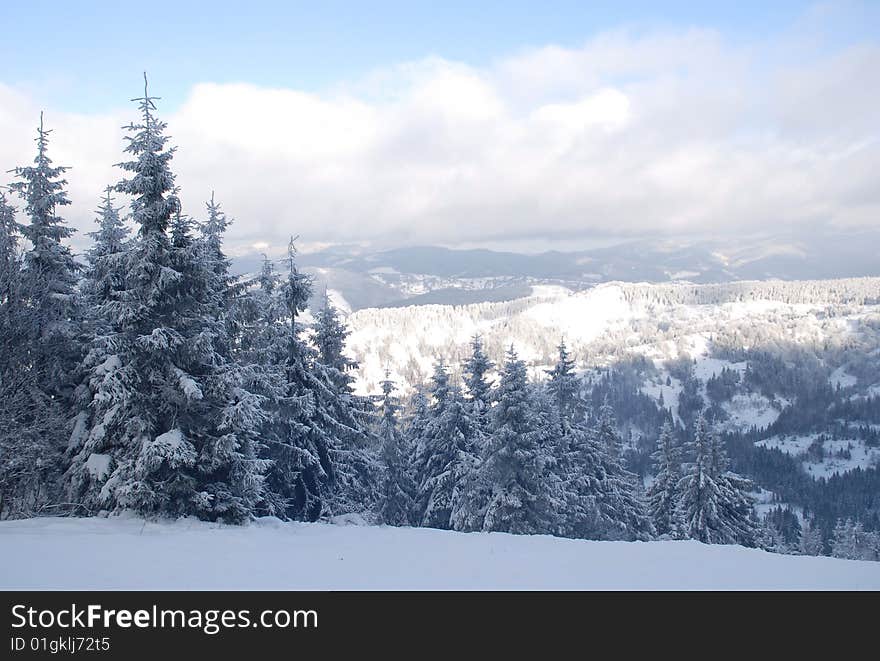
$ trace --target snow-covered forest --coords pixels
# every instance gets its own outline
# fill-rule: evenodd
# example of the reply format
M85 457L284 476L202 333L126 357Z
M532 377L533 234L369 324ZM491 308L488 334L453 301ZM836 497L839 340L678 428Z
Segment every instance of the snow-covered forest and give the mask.
M372 524L607 540L691 539L710 544L737 544L782 552L878 559L877 509L831 508L805 483L783 478L773 507L755 507L762 493L797 460L778 449L756 445L758 425L732 425L737 405L758 398L776 412L760 427L779 435L813 431L791 415L821 401L830 423L858 435L866 452L877 445L878 396L846 397L847 379L877 367L854 360L877 333L876 320L862 320L868 334L842 344L815 335L835 357L839 385L820 387L810 377L829 367L804 358L797 369L771 353L753 325L734 326L711 337L722 369L698 374L699 364L676 353L659 365L626 349L641 344L632 329L654 332L642 319L628 318L609 333L577 300L558 315L516 316L515 306L534 311L534 299L481 304L486 315L505 319L505 332L484 340L477 325L449 347L425 339L440 326L423 317L406 326L403 310L364 310L345 321L326 296L318 315L307 312L313 284L299 268L294 240L281 264L265 259L259 275L234 277L222 243L229 220L216 192L200 210L182 209L173 169L174 148L147 88L129 127L119 181L96 193L96 225L85 255L73 254L65 219L67 168L51 161L50 131L40 120L33 165L16 167L0 210L0 518L9 519L51 515L92 516L132 512L148 520L187 517L240 525L260 517L312 522L348 514ZM810 283L745 283L732 289L620 286L610 294L630 306L636 298L650 316L656 306L777 300L809 308L818 298ZM877 280L842 281L819 292L845 316L877 302ZM388 372L400 345L415 341L429 355L430 369ZM877 485L876 468L855 468L859 485L846 484L835 504ZM370 317L388 319L382 348L364 350ZM537 353L522 357L515 346L517 333L540 338ZM673 345L682 339L670 325L660 339ZM360 357L381 379L364 380ZM450 313L448 307L425 306L437 318ZM585 354L603 355L603 364L586 364ZM763 450L779 463L771 477ZM816 323L838 323L823 312Z

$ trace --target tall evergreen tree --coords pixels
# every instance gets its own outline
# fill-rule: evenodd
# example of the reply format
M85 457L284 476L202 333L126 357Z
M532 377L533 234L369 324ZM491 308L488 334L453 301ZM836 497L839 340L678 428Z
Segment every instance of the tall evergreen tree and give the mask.
M677 540L681 534L682 523L680 519L678 484L681 478L681 461L680 450L676 443L672 426L668 420L664 424L657 442L656 449L652 456L656 472L653 482L647 492L649 512L658 535L665 535Z
M561 535L578 538L601 538L611 522L603 520L599 507L604 475L605 451L591 429L587 427L588 403L581 394L580 382L574 371L574 363L565 345L562 341L558 348L558 360L553 369L548 371L549 378L546 387L552 409L550 417L556 462L555 468L559 478L560 495Z
M299 319L306 309L312 290L311 280L296 267L294 243L292 239L288 249L287 277L280 284L271 262L265 260L251 308L257 317L245 334L248 360L261 368L266 377L264 389L269 403L269 419L264 432L264 456L272 462L267 475L266 496L259 510L282 518L313 521L322 516L370 509L379 497L378 463L369 453L367 435L358 411L353 410L350 391L339 391L338 383L320 362L318 352L304 340L305 327Z
M28 328L29 369L34 373L35 383L50 399L67 398L72 394L75 367L80 357L79 303L76 288L80 266L63 241L75 233L58 214L59 208L70 204L65 188L67 183L63 176L68 167L54 166L48 152L50 130L44 129L42 112L36 140L37 152L33 166L19 167L13 171L19 180L9 186L24 200L28 222L20 229L32 247L25 253L21 282L21 292L26 303Z
M189 515L236 522L248 519L262 493L264 463L256 458L257 440L264 416L260 398L249 390L245 377L234 368L226 352L222 326L216 317L203 253L191 234L192 221L182 215L170 163L175 149L167 147L166 124L156 118L154 100L146 91L138 101L142 121L129 127L127 151L133 158L119 165L132 176L121 181L115 189L132 196L131 212L139 234L125 256L125 284L117 299L100 306L117 330L103 338L109 358L89 371L93 405L91 422L72 442L74 455L67 477L71 496L108 509L133 509L145 515Z
M75 391L73 431L66 450L68 459L81 450L85 432L90 427L94 390L89 386L96 369L101 376L114 366L118 358L108 339L121 330L115 318L107 314L107 306L120 302L126 285L127 253L130 247L127 228L120 217L119 209L115 207L111 195L113 187L107 186L105 195L97 211L98 230L88 234L93 240L93 246L86 251L87 265L80 285L85 309L84 319L86 334L90 341L86 344L84 358L78 370L80 382Z
M311 292L311 281L296 268L294 247L292 240L288 252L288 274L282 284L270 261L264 260L258 288L254 294L256 318L248 334L248 358L253 364L262 366L266 375L265 389L269 404L269 419L264 432L264 455L271 463L266 478L267 489L260 512L289 519L313 521L328 512L335 476L331 456L332 442L318 418L317 401L314 390L320 386L310 369L313 353L302 338L303 327L297 317L305 311Z
M213 314L219 318L223 324L225 339L230 345L224 349L232 352L236 351L242 341L242 315L246 314L243 309L245 305L247 284L231 274L231 261L222 250L223 238L228 227L232 222L226 215L212 193L210 200L206 203L207 219L199 225L200 234L199 241L202 254L199 262L204 264L209 282L208 289L214 308Z
M80 284L86 306L89 312L93 312L110 301L118 300L119 294L125 288L125 256L128 249L129 231L122 219L111 195L113 188L108 186L105 191L105 196L98 208L96 221L99 229L89 234L93 241L92 247L86 251L87 265L83 279Z
M558 360L553 369L547 371L548 379L547 388L562 420L566 420L572 423L581 423L586 415L586 403L580 395L580 383L574 371L575 364L563 340L558 346Z
M552 457L543 446L546 428L534 405L527 381L525 364L511 347L507 354L498 388L497 403L493 410L493 422L492 433L488 441L488 454L480 469L483 483L491 486L491 494L485 509L482 530L497 531L521 534L538 534L555 532L556 518L553 508L553 494L549 486Z
M831 541L831 556L836 558L847 559L857 559L858 555L855 540L855 532L856 530L854 522L849 518L845 520L838 518L833 531Z
M0 434L0 445L4 458L0 486L0 509L5 507L8 515L22 516L34 513L58 501L57 489L68 428L68 408L72 402L82 338L81 308L76 287L80 267L64 240L73 233L59 214L60 207L69 205L63 175L68 168L53 165L48 155L49 130L44 129L42 113L37 133L37 155L32 166L17 168L13 171L18 180L9 187L24 201L27 224L15 226L9 205L4 200L0 208L2 219L3 286L1 317L4 349L0 409L4 429ZM18 230L30 244L23 257L22 270L16 270Z
M393 395L395 385L386 370L385 378L381 383L383 396L382 401L382 415L379 434L383 444L382 455L384 466L383 485L379 511L380 521L388 525L401 526L413 524L414 504L416 488L408 466L408 459L410 454L405 446L405 440L398 427L397 414L400 407L397 400Z
M439 360L435 367L431 386L432 402L427 413L427 418L416 446L417 511L420 525L448 530L453 527L452 515L463 493L464 480L474 470L476 463L476 452L479 445L479 431L459 389L450 385L447 367Z
M753 509L744 488L743 479L727 471L726 461L720 439L711 430L704 416L700 414L696 419L692 449L692 459L679 483L680 507L686 536L706 543L755 545L757 531L753 519L749 516Z
M801 534L798 547L799 552L803 555L810 555L815 556L824 555L824 543L821 529L813 524L810 520L805 519L801 529Z
M54 465L44 461L46 434L57 433L58 415L45 415L57 410L33 382L28 368L27 327L21 292L21 259L19 248L20 229L15 220L15 211L0 190L0 518L25 516L33 513L48 501L46 480L53 479Z
M607 402L600 408L597 432L597 442L604 451L599 499L599 507L605 528L602 538L611 539L645 540L653 537L654 529L638 484L640 478L626 469L623 464L621 456L622 441L618 432L614 411Z
M336 465L337 488L334 492L333 509L340 512L367 511L374 507L379 497L380 484L377 478L381 467L377 455L381 450L379 441L369 430L374 421L374 408L369 398L354 395L352 370L357 364L345 355L345 345L349 331L324 290L323 306L315 322L313 338L318 351L313 365L316 377L323 385L318 391L320 406L329 413L327 420L332 421L329 430L334 439L333 454Z
M20 230L15 218L15 209L8 201L3 191L0 189L0 374L4 374L12 362L14 352L20 350L21 345L20 330L21 321L20 316L21 261L19 242Z
M325 366L327 373L340 391L348 390L353 380L350 370L357 366L344 352L345 344L348 333L344 323L340 318L338 311L331 302L326 288L322 296L322 305L315 322L315 330L314 339L318 352L318 361Z
M471 340L472 354L464 363L465 383L469 398L480 421L488 420L492 399L491 385L488 379L488 373L494 368L494 364L485 353L481 336L476 334Z

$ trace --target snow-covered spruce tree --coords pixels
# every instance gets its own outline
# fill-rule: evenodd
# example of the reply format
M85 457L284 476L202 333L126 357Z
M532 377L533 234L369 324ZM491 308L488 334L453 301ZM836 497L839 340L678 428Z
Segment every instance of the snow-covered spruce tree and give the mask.
M314 329L314 341L318 351L318 360L325 368L327 373L340 391L349 390L353 379L350 372L356 366L355 362L345 355L344 349L348 333L344 323L340 318L338 311L331 302L326 288L322 296L321 308L316 317Z
M28 368L27 320L21 293L21 259L19 251L19 227L15 221L14 210L0 191L0 518L28 516L50 500L46 481L54 478L54 462L44 462L43 451L46 435L58 432L54 425L64 423L56 416L42 416L47 411L52 412L51 403L35 384Z
M400 407L397 398L392 395L396 386L386 370L385 378L381 383L383 396L382 401L382 415L378 433L383 445L382 454L384 469L381 500L379 506L379 520L385 524L395 526L410 526L414 521L416 487L408 463L410 454L405 445L405 439L398 427L397 414Z
M647 491L648 509L658 535L676 539L680 538L682 525L680 518L678 485L681 478L681 453L675 438L672 426L668 420L662 427L655 451L651 456L653 460L656 473L653 482Z
M224 253L222 247L223 238L228 227L231 222L222 210L220 204L215 201L215 196L212 191L211 199L206 204L207 220L200 225L201 239L205 253L204 258L206 265L216 276L219 284L225 285L218 288L225 296L231 291L232 279L229 272L231 262Z
M776 526L774 521L766 514L762 520L757 521L756 525L755 540L755 546L768 552L784 554L789 552L779 530Z
M550 441L555 458L555 471L557 478L560 526L558 532L564 536L579 538L600 538L610 522L602 522L598 504L602 487L604 451L592 430L587 427L588 403L582 395L580 381L574 371L574 363L563 341L558 348L558 360L553 369L548 371L549 378L546 384L549 405Z
M249 391L248 385L224 351L225 340L201 246L192 236L192 221L180 213L180 205L169 164L175 149L167 147L166 125L155 117L155 106L145 87L144 97L137 99L142 121L131 125L126 150L133 157L119 166L132 175L118 184L115 190L132 196L131 213L139 234L124 254L125 288L100 308L114 329L103 341L108 348L108 359L91 369L92 420L72 441L75 453L66 477L72 498L111 510L133 509L146 516L195 515L203 519L241 522L250 517L262 493L264 462L256 457L256 442L265 416L259 396Z
M557 362L553 369L547 371L548 378L547 388L562 420L579 423L586 419L587 405L580 393L581 387L579 380L574 371L575 363L571 357L563 339L557 347L558 353Z
M305 328L298 318L306 310L312 289L311 280L296 268L294 244L292 239L288 251L286 279L279 283L270 260L265 260L256 290L250 294L254 303L247 308L256 316L244 320L243 358L264 371L269 417L263 435L264 456L272 462L266 477L266 493L259 511L286 519L315 521L322 516L371 509L378 498L378 463L367 451L366 433L344 394L337 391L337 384L319 362L318 353L305 339Z
M240 317L245 314L243 308L246 304L246 295L247 283L230 273L231 261L222 250L223 238L228 227L232 222L226 215L212 193L211 198L206 204L207 220L199 224L199 242L203 254L200 259L205 266L210 280L209 288L216 309L215 313L223 323L225 336L229 344L227 350L235 353L243 339L243 331Z
M834 528L831 540L831 556L836 558L847 559L857 559L858 555L856 544L856 524L850 519L838 519Z
M320 406L328 423L328 433L333 437L332 456L336 467L335 474L336 486L330 510L337 513L356 512L371 512L379 501L381 464L378 455L381 451L381 443L370 430L375 422L375 408L369 398L355 395L353 391L353 377L349 371L357 365L344 354L348 331L325 290L322 309L315 322L313 338L318 351L312 369L321 386L316 392Z
M754 547L757 534L756 525L750 515L753 510L752 504L745 490L745 480L727 471L726 461L720 439L710 428L704 416L700 414L696 420L691 448L692 460L687 466L679 483L681 517L685 536L705 543L720 544L739 544Z
M15 209L8 201L3 191L0 189L0 375L4 375L9 366L13 361L13 352L20 350L21 301L20 297L21 277L21 259L19 243L20 229L15 220Z
M880 559L880 535L876 532L866 532L862 522L847 518L845 522L839 518L836 524L831 541L831 555L837 558L875 561Z
M111 195L113 187L108 186L105 190L105 196L98 208L96 220L99 229L88 234L94 243L86 252L87 266L80 287L88 314L93 312L109 301L118 300L118 294L125 288L125 256L128 249L129 230L122 219Z
M612 408L607 402L600 408L598 426L596 431L598 446L604 450L599 497L599 508L604 528L601 539L648 540L654 536L654 528L643 497L643 492L638 486L639 477L625 468L621 455L622 440L617 430L616 418Z
M5 290L4 323L10 324L4 340L3 372L0 376L0 414L4 431L0 433L3 455L3 504L8 516L25 516L57 503L64 445L68 434L68 410L73 398L76 367L81 355L82 341L81 308L76 287L80 267L63 241L73 233L58 213L59 207L70 204L65 191L64 167L53 166L48 154L49 131L43 128L42 113L37 135L37 155L32 166L15 168L14 172L18 180L9 187L24 200L27 223L16 228L7 203L3 204ZM31 245L24 255L22 269L14 273L17 228Z
M801 533L798 545L799 554L817 556L824 555L824 542L821 529L811 521L805 518L801 529Z
M114 318L106 314L108 304L119 302L125 289L127 261L127 253L130 248L128 229L120 217L120 209L115 206L111 195L113 187L107 186L105 196L98 208L96 221L99 230L89 233L93 241L91 248L86 251L87 266L79 287L83 298L85 335L88 339L83 360L78 369L80 381L75 390L73 411L74 415L73 431L66 451L68 461L82 449L83 437L91 425L92 419L94 389L89 384L96 371L102 375L116 362L117 356L109 340L121 330Z
M410 414L404 419L404 433L407 440L407 444L413 455L413 463L415 463L415 456L418 451L418 446L421 440L424 436L424 430L430 418L430 408L428 398L425 394L423 385L419 385L410 400L409 405Z
M319 420L317 401L314 391L319 386L310 368L314 353L301 337L304 329L298 318L306 308L311 292L310 280L296 269L292 243L289 249L287 277L282 283L270 260L265 259L256 289L248 295L250 316L245 317L240 360L262 371L263 377L261 394L265 395L268 418L262 432L262 456L270 462L266 475L266 488L258 512L286 519L314 521L327 511L333 485L334 472L330 455L332 442Z
M35 379L34 384L52 400L67 400L72 394L75 379L74 372L80 357L80 307L76 288L81 267L63 241L75 233L58 214L59 208L71 204L64 189L67 183L63 176L68 167L53 166L48 154L49 130L44 129L42 112L36 137L37 155L32 166L15 168L14 173L19 180L8 186L24 200L28 222L21 227L21 232L31 246L24 256L21 286L27 321L27 364Z
M416 440L415 457L415 475L418 488L416 502L418 519L421 526L445 529L452 529L452 514L463 494L464 481L475 469L477 462L476 450L480 443L479 430L459 389L450 384L447 368L442 361L437 361L431 384L432 403L428 409L425 423L420 435Z
M82 294L85 311L84 316L87 334L92 340L80 372L88 375L90 368L107 359L106 344L103 340L111 331L118 330L112 319L102 312L106 304L119 301L126 282L126 258L129 247L129 231L119 214L120 209L115 207L111 195L113 188L109 186L105 191L105 196L98 208L96 221L99 230L88 233L94 243L86 252L87 266L79 287ZM90 400L87 399L81 406L87 408Z
M197 239L194 234L194 221L182 215L178 209L171 232L177 271L185 275L183 281L193 283L192 295L198 301L201 313L184 326L192 338L186 345L190 375L202 375L203 407L194 409L190 427L194 437L202 441L197 464L202 498L206 493L210 501L195 513L204 518L219 518L237 523L251 517L264 489L264 475L268 462L258 457L263 424L266 420L265 397L259 390L262 384L262 374L251 366L239 362L233 351L235 327L228 321L232 299L237 290L236 282L228 274L229 261L221 249L226 223L220 225L210 234Z
M494 364L485 353L481 336L475 335L471 342L472 351L471 356L463 363L464 373L464 381L468 395L468 401L472 404L475 414L484 430L488 422L492 401L491 385L488 380L488 373L494 368Z
M491 489L483 520L482 530L527 534L556 533L556 520L551 483L551 465L554 459L545 446L547 423L533 402L533 395L527 382L526 367L511 346L507 353L496 397L497 403L493 410L493 424L486 458L480 467L480 481Z

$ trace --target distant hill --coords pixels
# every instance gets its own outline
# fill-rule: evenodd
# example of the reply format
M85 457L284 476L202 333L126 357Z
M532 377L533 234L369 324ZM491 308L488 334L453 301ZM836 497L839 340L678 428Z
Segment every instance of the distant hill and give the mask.
M438 303L456 305L508 300L524 295L528 285L555 284L576 291L597 283L613 281L658 283L676 281L707 283L770 279L793 280L880 276L880 230L871 230L858 233L806 232L802 234L692 241L638 240L590 250L528 254L480 249L459 250L435 246L418 246L371 252L354 246L336 246L319 252L300 254L298 265L315 278L317 293L330 288L353 309ZM260 255L245 255L234 260L234 269L241 273L258 271Z

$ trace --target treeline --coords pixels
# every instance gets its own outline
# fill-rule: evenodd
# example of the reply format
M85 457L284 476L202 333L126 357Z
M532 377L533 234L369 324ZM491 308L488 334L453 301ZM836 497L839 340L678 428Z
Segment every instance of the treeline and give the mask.
M669 304L702 305L757 301L775 301L787 304L856 305L876 304L880 300L877 293L880 288L880 278L871 277L814 281L789 281L779 280L747 281L713 284L665 283L647 285L636 283L618 283L627 301L633 303L671 305Z
M563 343L559 346L558 360L544 381L528 382L525 363L509 348L496 386L491 385L486 376L496 368L486 355L480 337L474 338L462 385L453 382L444 363L437 364L427 392L416 394L412 413L402 422L398 420L399 402L393 397L394 383L383 381L382 428L386 473L379 521L393 525L417 525L464 531L498 531L609 540L696 539L708 543L757 544L760 526L748 494L749 482L729 471L721 440L701 416L691 440L681 443L682 430L666 420L654 457L657 474L646 492L640 477L626 469L623 440L607 397L598 407L591 401L598 388L575 375L574 362Z

